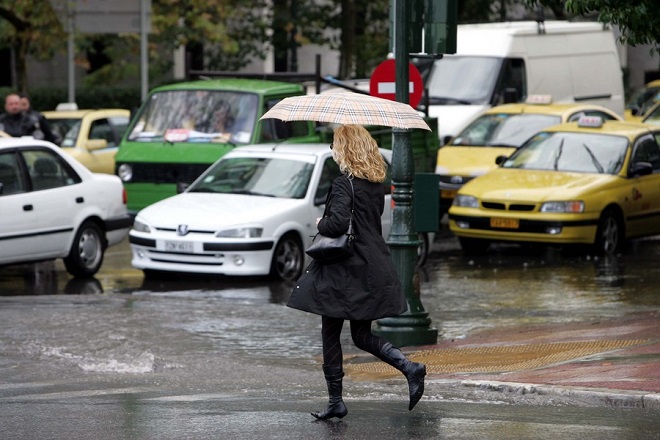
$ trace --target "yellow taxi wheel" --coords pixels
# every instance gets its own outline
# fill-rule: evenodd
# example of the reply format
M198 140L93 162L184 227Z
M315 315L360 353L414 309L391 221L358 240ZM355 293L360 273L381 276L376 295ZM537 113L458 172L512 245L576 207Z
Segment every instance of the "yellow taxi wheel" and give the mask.
M485 252L490 246L490 241L482 239L469 238L463 237L459 237L459 242L462 249L466 254L477 254Z
M624 225L620 213L612 208L605 210L601 216L596 234L596 239L594 245L594 249L597 253L606 254L611 254L617 252L621 247L625 236Z

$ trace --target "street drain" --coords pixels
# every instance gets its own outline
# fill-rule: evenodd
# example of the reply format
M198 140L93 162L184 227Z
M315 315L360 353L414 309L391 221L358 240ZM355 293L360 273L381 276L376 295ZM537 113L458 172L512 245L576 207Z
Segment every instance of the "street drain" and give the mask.
M441 374L445 373L504 372L533 369L548 365L627 347L647 343L647 340L605 340L601 341L590 341L498 346L488 346L427 350L416 352L408 356L411 361L426 363L427 373ZM345 370L353 379L371 379L395 377L402 374L382 361L358 363L356 358L352 362L346 363Z

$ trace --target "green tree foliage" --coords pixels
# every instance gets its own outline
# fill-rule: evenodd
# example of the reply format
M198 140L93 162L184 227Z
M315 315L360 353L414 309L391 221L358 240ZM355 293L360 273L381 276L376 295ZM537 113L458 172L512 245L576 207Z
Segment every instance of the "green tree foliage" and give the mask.
M243 0L239 2L228 0L153 0L152 5L153 10L152 17L153 34L150 41L164 49L171 50L180 46L185 46L193 50L192 56L198 57L204 68L216 70L237 70L247 65L252 58L265 58L272 13L272 9L266 0ZM167 54L168 50L161 52Z
M48 1L21 0L0 0L0 41L0 46L9 47L14 51L16 62L16 81L17 89L22 92L27 92L27 77L26 62L28 54L40 59L50 59L55 51L65 40L63 30Z
M617 25L622 33L621 41L633 46L642 45L651 45L655 51L660 52L660 9L656 0L531 0L524 0L531 6L540 4L558 9L563 4L564 9L573 15L583 15L598 14L598 20L603 23Z

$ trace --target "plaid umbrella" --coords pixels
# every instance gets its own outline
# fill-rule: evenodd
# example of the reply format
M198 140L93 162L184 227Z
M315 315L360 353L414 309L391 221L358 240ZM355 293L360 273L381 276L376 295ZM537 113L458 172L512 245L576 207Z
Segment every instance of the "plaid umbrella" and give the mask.
M369 125L384 126L410 129L417 128L431 130L420 114L414 109L410 105L372 96L349 92L340 92L338 93L327 93L289 97L279 102L263 115L260 119L273 118L288 121L300 120L325 122L346 125Z

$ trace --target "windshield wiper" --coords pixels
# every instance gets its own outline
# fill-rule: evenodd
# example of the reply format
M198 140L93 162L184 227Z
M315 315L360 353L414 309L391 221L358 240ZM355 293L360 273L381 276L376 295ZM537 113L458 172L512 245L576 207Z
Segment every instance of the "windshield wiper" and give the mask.
M553 165L554 170L558 170L558 163L561 156L563 152L563 147L564 139L562 138L560 142L556 156L554 162L554 167Z
M590 148L584 143L581 145L585 148L589 155L594 165L599 173L604 173L604 169L595 156Z
M276 197L275 195L257 192L245 189L233 189L229 191L228 192L228 193L237 194L241 194L258 196L271 197Z
M471 105L472 102L462 99L450 97L435 96L431 96L429 99L429 104L432 105L452 104Z

